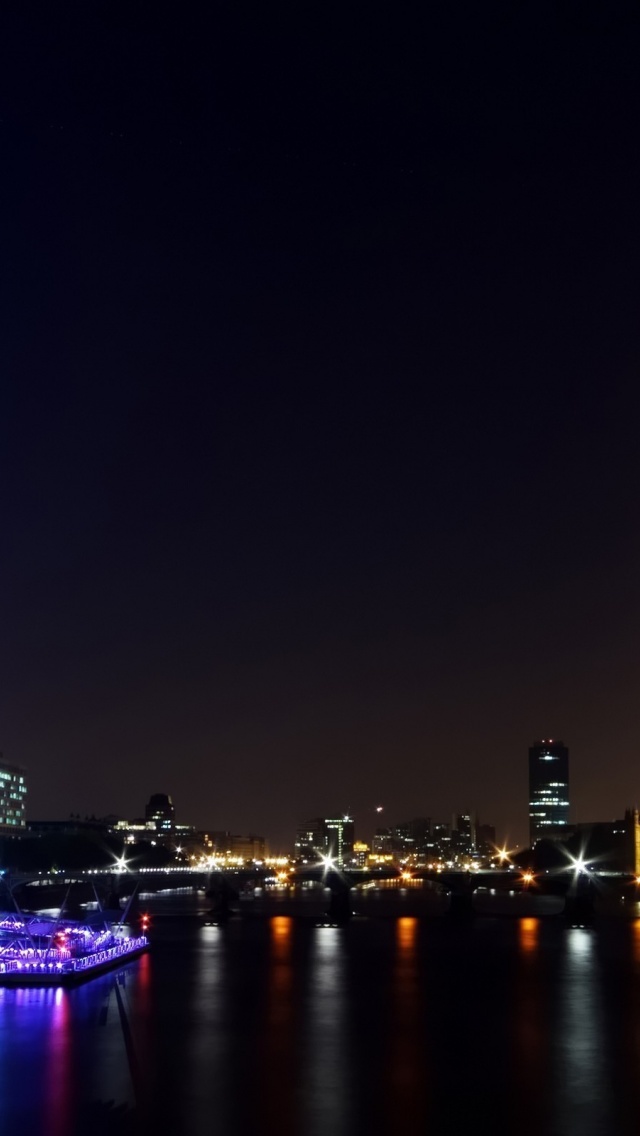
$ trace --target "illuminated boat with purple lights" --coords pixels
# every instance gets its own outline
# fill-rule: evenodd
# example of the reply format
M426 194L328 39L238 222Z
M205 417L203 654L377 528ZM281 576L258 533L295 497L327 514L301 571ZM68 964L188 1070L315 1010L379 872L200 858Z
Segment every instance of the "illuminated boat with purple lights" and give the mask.
M131 935L122 922L110 925L104 918L96 925L93 920L79 921L18 912L0 912L0 986L20 986L69 985L93 978L107 970L124 964L137 957L148 949L149 943L145 934Z

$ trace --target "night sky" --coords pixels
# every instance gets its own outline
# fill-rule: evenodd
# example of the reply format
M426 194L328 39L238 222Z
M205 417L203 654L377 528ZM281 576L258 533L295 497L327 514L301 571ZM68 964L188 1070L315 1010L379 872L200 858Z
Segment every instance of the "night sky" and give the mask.
M610 819L640 799L639 706L640 14L633 3L475 3L371 6L294 3L12 4L2 12L0 276L2 291L0 654L0 749L28 769L31 819L79 813L140 815L151 792L171 792L179 821L271 836L274 847L291 843L299 819L348 807L368 836L379 803L389 821L475 809L513 841L527 838L527 749L537 737L561 737L570 746L573 820Z

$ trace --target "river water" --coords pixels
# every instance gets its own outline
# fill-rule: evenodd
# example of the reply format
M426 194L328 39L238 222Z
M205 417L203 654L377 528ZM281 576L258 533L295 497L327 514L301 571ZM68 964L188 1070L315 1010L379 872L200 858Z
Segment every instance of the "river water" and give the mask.
M225 928L204 925L205 899L176 895L152 901L152 952L123 969L71 990L0 989L0 1132L55 1136L99 1132L271 1136L421 1133L516 1133L520 1136L601 1136L636 1132L640 1126L640 919L603 918L593 930L567 929L558 917L480 917L458 926L443 918L405 914L401 901L382 917L359 917L343 928L316 925L315 919L277 913L232 920Z

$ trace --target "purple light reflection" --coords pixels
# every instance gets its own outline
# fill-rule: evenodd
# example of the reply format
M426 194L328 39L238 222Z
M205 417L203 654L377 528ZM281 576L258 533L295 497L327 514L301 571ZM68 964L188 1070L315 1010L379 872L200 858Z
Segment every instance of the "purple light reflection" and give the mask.
M71 1036L71 1011L68 994L63 988L57 988L54 993L54 1002L51 1015L51 1027L49 1035L45 1098L44 1102L46 1111L47 1131L52 1136L61 1136L73 1131L71 1112L73 1093L73 1060Z

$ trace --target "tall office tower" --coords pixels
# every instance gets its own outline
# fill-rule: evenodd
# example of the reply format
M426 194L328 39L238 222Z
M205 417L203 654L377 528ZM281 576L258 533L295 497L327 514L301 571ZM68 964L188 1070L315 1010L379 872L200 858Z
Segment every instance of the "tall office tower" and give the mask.
M26 788L25 770L18 766L5 762L0 752L0 835L20 835L24 833L26 822Z
M529 750L529 807L530 841L531 848L540 839L560 840L568 836L569 800L569 751L562 741L548 739L535 743Z
M155 822L157 833L172 833L175 821L175 811L171 797L165 794L159 793L151 796L148 803L145 808L145 820Z
M475 850L476 843L475 822L471 814L454 814L452 821L451 840L453 849L461 855L471 855Z
M327 854L337 861L338 866L342 867L345 861L350 861L353 856L353 847L355 836L353 819L348 815L344 814L333 818L324 818Z

